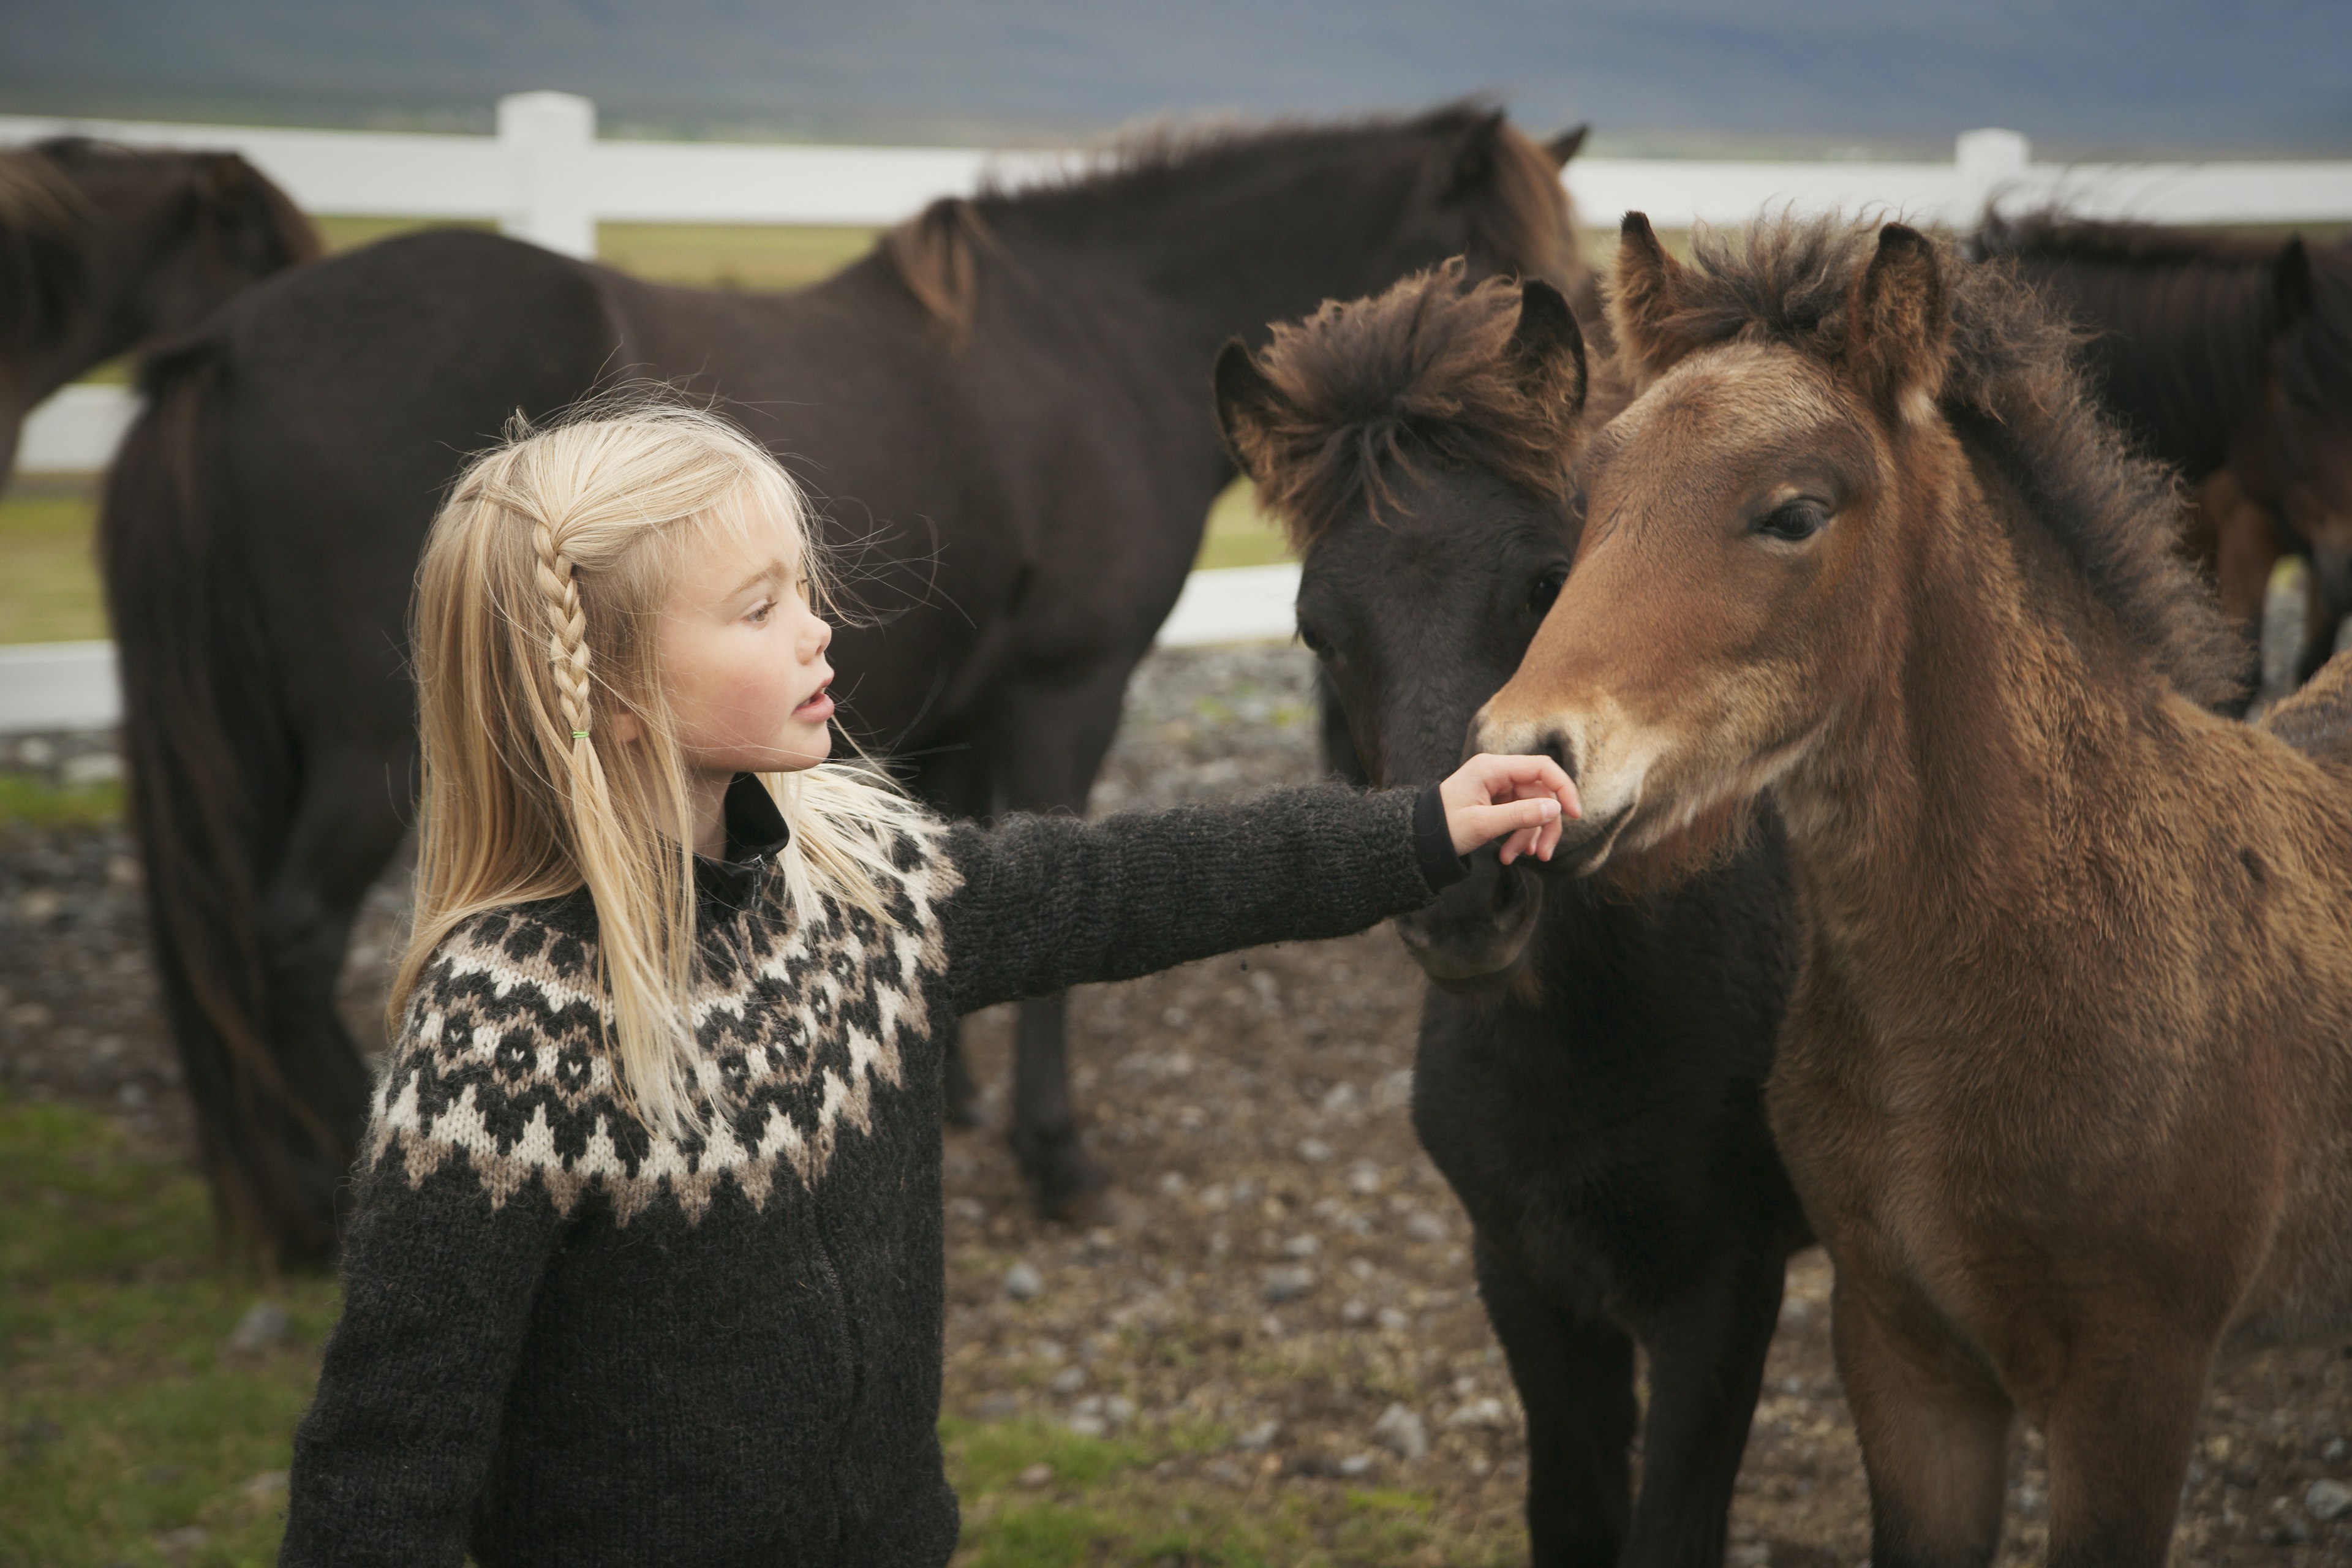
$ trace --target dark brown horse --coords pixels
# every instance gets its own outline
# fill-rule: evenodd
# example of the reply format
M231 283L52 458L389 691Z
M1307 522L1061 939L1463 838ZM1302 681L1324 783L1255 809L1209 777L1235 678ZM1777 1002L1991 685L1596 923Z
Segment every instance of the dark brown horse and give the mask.
M2352 255L2302 241L2260 242L2137 225L2094 223L2047 216L1987 225L1971 242L1975 255L2008 259L2037 292L2089 332L2085 364L2099 399L2144 452L2179 468L2198 501L2189 540L2217 584L2225 611L2251 629L2258 621L2271 569L2284 552L2310 557L2318 598L2300 674L2307 674L2328 653L2336 623L2352 612Z
M1767 1101L1782 1157L1836 1268L1833 1341L1870 1481L1876 1568L1986 1565L2000 1536L2011 1429L2021 1413L2047 1440L2050 1568L2159 1568L2167 1552L2210 1366L2225 1346L2338 1339L2352 1327L2352 659L2340 659L2254 728L2209 710L2233 693L2238 642L2172 544L2179 516L2168 471L2127 451L2072 365L2073 335L2000 268L1970 264L1904 226L1770 223L1677 265L1633 214L1617 263L1616 322L1641 395L1596 440L1586 470L1591 520L1559 600L1475 731L1483 748L1555 751L1578 778L1585 814L1559 852L1592 869L1769 789L1786 826L1801 910L1801 964Z
M1454 109L1402 121L1233 135L1144 150L1103 174L1033 192L938 204L837 277L795 295L762 296L662 288L487 235L433 233L371 247L257 289L152 371L152 408L118 462L103 523L108 583L121 642L134 790L165 988L217 1188L232 1215L289 1257L317 1257L331 1246L333 1197L365 1114L367 1074L331 1004L353 907L403 836L415 745L404 648L409 583L424 531L461 455L491 437L512 411L555 411L619 374L677 380L720 395L828 501L835 542L857 553L874 622L840 632L843 708L871 742L910 761L915 787L950 812L1080 809L1118 721L1125 683L1184 582L1211 500L1231 474L1204 393L1223 342L1466 251L1475 268L1578 280L1557 160L1489 112ZM1013 1136L1046 1206L1066 1210L1094 1185L1065 1084L1059 1001L1023 1013Z
M1438 983L1425 997L1413 1077L1413 1125L1472 1218L1480 1292L1527 1412L1527 1521L1538 1568L1722 1568L1728 1510L1781 1297L1786 1259L1808 1234L1766 1125L1762 1098L1796 954L1791 889L1776 832L1682 887L1642 892L1544 876L1529 859L1506 868L1488 852L1432 908L1397 921L1407 948ZM1298 626L1337 695L1357 753L1379 784L1426 784L1455 767L1470 718L1515 669L1565 577L1580 523L1572 473L1587 403L1580 334L1563 298L1539 280L1467 287L1451 267L1278 331L1262 355L1229 345L1217 368L1221 416L1239 454L1303 553ZM1648 1354L1648 1402L1637 1417L1636 1346ZM1631 1485L1636 1425L1643 1430L1639 1500Z
M24 419L36 405L95 364L197 324L238 291L320 252L316 232L283 193L235 153L130 151L70 137L0 153L0 481L10 469Z

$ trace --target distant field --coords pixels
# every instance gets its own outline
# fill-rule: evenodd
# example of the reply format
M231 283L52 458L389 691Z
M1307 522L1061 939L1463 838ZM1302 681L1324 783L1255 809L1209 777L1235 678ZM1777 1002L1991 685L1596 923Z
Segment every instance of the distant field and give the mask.
M32 482L15 483L0 500L0 643L66 641L100 637L107 635L92 549L96 505L93 489L87 484Z

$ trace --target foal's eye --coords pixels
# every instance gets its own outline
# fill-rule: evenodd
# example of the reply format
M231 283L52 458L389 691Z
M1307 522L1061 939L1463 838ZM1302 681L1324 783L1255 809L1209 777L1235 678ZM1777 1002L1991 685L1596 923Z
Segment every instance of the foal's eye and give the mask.
M1333 650L1328 639L1309 624L1301 619L1297 626L1297 635L1306 647L1319 658L1328 658Z
M1829 515L1820 502L1806 498L1788 501L1751 524L1751 531L1783 541L1801 541L1817 534L1826 524Z
M1528 610L1538 618L1544 616L1553 605L1564 584L1567 574L1566 568L1554 567L1540 574L1531 585L1527 602Z

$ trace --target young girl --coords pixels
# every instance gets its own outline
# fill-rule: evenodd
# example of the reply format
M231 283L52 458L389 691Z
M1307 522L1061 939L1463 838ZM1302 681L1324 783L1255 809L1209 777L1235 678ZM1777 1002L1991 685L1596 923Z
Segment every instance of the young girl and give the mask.
M832 667L808 520L793 483L761 448L711 415L664 406L596 413L515 440L471 465L434 525L420 573L415 634L425 773L414 935L393 993L396 1037L379 1084L344 1256L344 1309L296 1447L283 1563L598 1564L945 1563L959 1527L936 1436L941 1363L940 1040L964 1012L1272 941L1342 935L1425 902L1480 842L1548 857L1574 791L1549 759L1479 757L1428 793L1300 789L1246 805L1084 821L1016 817L993 829L936 821L868 769L829 763Z

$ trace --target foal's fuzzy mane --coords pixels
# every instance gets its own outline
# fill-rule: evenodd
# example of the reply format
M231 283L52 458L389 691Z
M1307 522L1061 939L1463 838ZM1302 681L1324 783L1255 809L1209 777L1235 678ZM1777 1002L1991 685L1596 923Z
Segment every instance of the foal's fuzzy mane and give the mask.
M1475 103L1462 103L1408 118L1371 118L1350 121L1154 129L1136 134L1097 160L1064 177L1008 188L992 185L972 199L944 198L885 235L879 250L886 263L932 316L961 332L970 326L980 255L997 243L998 231L1031 223L1046 231L1097 224L1213 180L1384 142L1423 152L1466 140L1494 115ZM1494 132L1492 174L1465 207L1475 240L1523 275L1539 277L1569 289L1586 273L1576 249L1572 212L1551 157L1506 121Z
M1933 242L1951 328L1951 356L1937 404L1967 437L1991 447L2011 469L2035 519L2049 531L2095 596L2110 609L2126 638L2183 694L2210 708L2241 696L2247 656L2207 589L2176 548L2184 513L2171 470L2131 454L2121 433L2098 411L2078 365L2080 341L2001 261L1970 263L1940 239ZM1784 343L1815 357L1835 361L1845 344L1853 288L1877 251L1878 225L1781 216L1757 219L1736 238L1704 231L1694 238L1695 265L1680 271L1663 331L1694 346L1740 339Z
M1507 351L1522 308L1520 286L1499 278L1465 287L1459 258L1403 280L1372 300L1327 303L1305 322L1278 324L1256 363L1277 395L1266 419L1240 433L1240 458L1258 486L1261 503L1280 518L1301 553L1360 505L1377 512L1388 496L1385 471L1423 460L1482 469L1547 500L1564 502L1572 492L1571 467L1580 448L1579 419L1566 388L1540 376L1533 381Z

